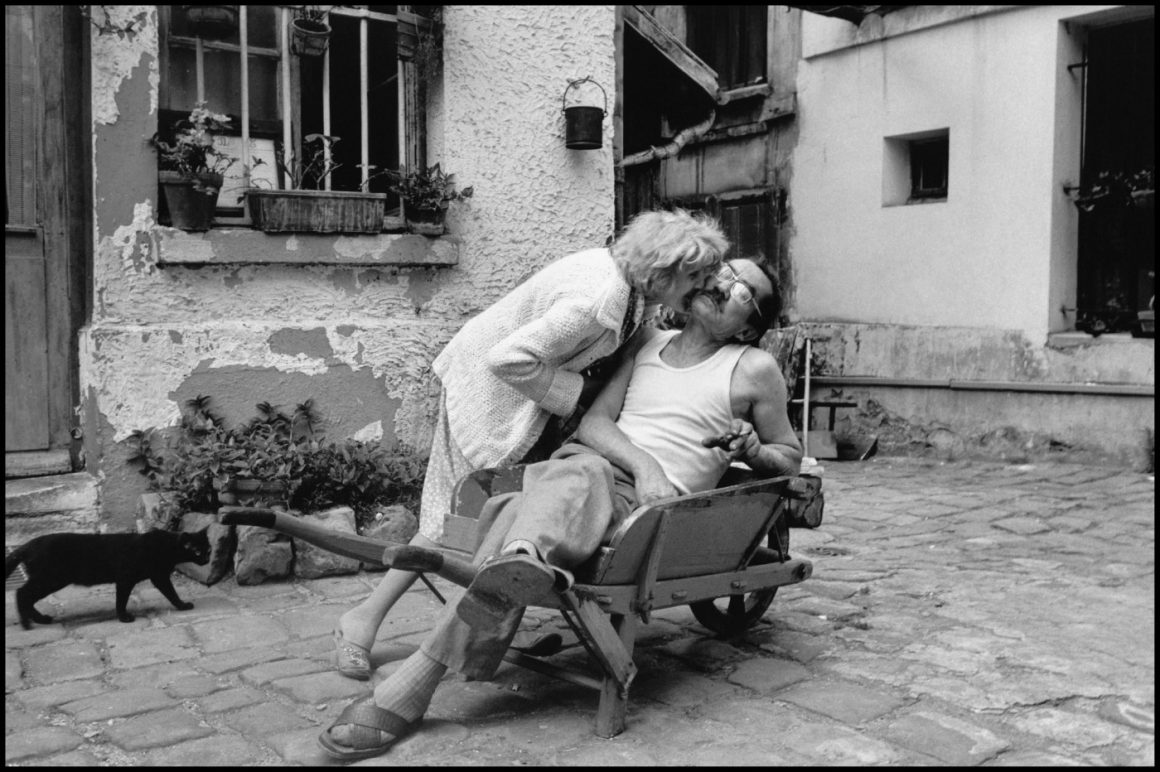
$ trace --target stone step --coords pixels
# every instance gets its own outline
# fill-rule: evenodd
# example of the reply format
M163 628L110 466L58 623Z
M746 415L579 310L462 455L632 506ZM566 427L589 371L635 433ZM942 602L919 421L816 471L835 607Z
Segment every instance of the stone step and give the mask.
M42 477L7 479L5 483L5 545L16 545L42 534L67 531L96 532L99 519L99 488L97 479L87 471Z

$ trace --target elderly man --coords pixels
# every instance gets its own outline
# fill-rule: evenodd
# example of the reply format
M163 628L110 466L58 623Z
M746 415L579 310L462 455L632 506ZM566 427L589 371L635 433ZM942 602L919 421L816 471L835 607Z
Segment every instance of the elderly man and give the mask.
M451 599L422 646L368 697L351 704L318 739L324 750L335 759L351 760L380 755L418 725L442 676L451 667L469 678L488 679L493 675L516 632L525 607L572 579L568 570L584 562L635 508L661 499L712 489L732 461L741 460L761 475L774 476L797 473L802 451L786 414L787 395L783 377L773 357L754 345L781 311L777 282L755 262L737 259L724 264L713 287L693 293L687 302L689 319L682 331L642 330L632 343L624 361L581 422L577 441L566 444L547 461L526 467L523 491L492 497L480 514L481 542L474 559L478 569L469 588ZM407 570L424 570L427 559L438 563L442 556L409 546ZM723 447L707 447L709 437L728 435Z

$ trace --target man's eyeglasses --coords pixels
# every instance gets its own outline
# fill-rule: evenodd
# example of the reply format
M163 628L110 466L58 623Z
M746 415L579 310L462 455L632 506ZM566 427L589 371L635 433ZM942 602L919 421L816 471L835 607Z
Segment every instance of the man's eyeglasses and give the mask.
M758 317L763 318L759 308L752 288L738 276L728 263L723 262L715 277L720 281L730 283L728 290L729 296L742 304L751 304Z

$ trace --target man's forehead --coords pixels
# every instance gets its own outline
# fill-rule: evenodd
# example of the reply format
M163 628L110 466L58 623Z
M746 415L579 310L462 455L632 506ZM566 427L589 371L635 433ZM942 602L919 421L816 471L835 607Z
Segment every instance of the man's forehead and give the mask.
M770 293L772 288L768 278L757 264L747 259L738 258L730 261L730 264L737 276L746 282L759 294L764 296Z

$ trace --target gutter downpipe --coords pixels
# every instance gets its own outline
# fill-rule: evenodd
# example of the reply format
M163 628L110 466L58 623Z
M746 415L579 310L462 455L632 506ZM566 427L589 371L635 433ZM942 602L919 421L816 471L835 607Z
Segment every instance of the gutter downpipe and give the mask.
M710 111L708 118L704 121L681 131L667 144L660 146L654 146L649 149L623 158L619 164L621 168L638 165L654 160L664 159L677 155L683 147L691 141L705 135L715 123L716 113L715 109Z
M1078 395L1082 394L1110 396L1155 397L1155 386L1147 386L1120 384L1076 384L997 381L982 381L947 379L894 378L870 376L812 376L812 385L816 387L865 387L926 388L971 391L1000 391L1034 393L1046 393Z

